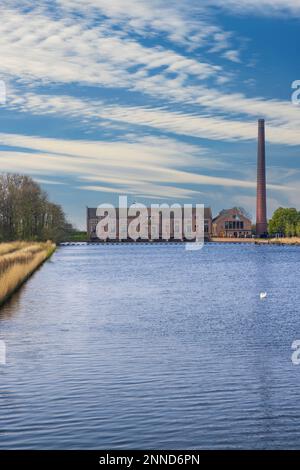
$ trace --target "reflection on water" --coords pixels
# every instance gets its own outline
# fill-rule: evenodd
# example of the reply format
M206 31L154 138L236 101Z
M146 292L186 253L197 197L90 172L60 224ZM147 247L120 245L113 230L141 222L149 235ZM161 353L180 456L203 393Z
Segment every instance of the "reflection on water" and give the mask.
M186 252L182 246L84 246L61 248L0 311L0 339L5 340L7 349L7 364L0 367L0 448L95 448L164 448L300 448L299 405L300 368L291 364L291 345L294 339L300 339L299 290L300 250L296 247L206 245L202 251ZM258 296L261 291L268 291L268 298L262 302Z

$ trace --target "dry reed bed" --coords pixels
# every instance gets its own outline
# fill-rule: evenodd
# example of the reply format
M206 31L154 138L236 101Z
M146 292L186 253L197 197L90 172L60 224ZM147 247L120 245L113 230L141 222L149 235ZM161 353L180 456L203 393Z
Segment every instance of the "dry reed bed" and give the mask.
M279 238L259 239L255 239L255 243L259 245L271 244L272 245L283 245L300 246L300 237L286 237L284 238Z
M0 305L17 289L22 285L34 271L52 254L55 249L55 245L50 242L42 243L32 243L17 242L9 244L0 244ZM6 253L1 255L2 252Z
M270 243L275 244L295 245L300 245L300 237L291 237L287 238L274 238L270 239Z
M19 250L29 245L28 244L27 242L13 242L11 243L0 243L0 256Z

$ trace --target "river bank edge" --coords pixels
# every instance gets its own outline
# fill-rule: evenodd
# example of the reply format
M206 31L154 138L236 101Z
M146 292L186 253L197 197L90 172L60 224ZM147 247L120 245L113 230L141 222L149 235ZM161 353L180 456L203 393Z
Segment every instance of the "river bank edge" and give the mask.
M230 243L249 243L257 245L263 245L294 246L300 246L300 237L282 238L263 239L251 238L219 238L213 237L211 240L212 243L225 243L223 244Z
M45 255L33 268L28 271L24 277L17 282L15 286L11 288L7 294L2 298L0 298L0 308L8 301L9 301L12 296L29 280L38 269L40 269L45 262L50 259L56 250L58 246L54 243L50 242L48 247L47 248ZM1 255L0 257L0 262L1 260ZM0 282L1 280L1 275L0 277Z

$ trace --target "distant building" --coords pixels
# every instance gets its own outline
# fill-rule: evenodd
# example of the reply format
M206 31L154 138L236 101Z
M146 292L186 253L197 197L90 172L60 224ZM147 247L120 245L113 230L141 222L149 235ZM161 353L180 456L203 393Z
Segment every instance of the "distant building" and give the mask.
M214 218L212 222L212 230L214 238L215 237L244 238L251 237L252 231L252 223L251 221L244 212L244 211L239 208L233 208L226 210L222 210L217 217Z
M92 241L98 241L96 230L98 223L101 219L100 217L97 217L97 208L87 208L87 229L88 239ZM204 208L204 231L205 239L209 240L212 234L212 213L210 208ZM183 232L180 237L174 237L174 217L171 211L171 217L169 222L166 223L170 225L167 228L170 230L170 241L179 241L184 240ZM166 227L162 226L163 222L161 218L159 226L159 232L156 237L158 240L163 240L163 231ZM148 226L146 229L149 235L148 239L151 240L151 218L150 213L151 209L148 207ZM116 209L116 215L117 223L115 228L116 230L116 239L119 240L119 209ZM191 229L196 230L196 211L193 207L192 225ZM128 217L128 226L135 217ZM132 241L128 235L126 236L124 241ZM122 238L124 239L124 233Z

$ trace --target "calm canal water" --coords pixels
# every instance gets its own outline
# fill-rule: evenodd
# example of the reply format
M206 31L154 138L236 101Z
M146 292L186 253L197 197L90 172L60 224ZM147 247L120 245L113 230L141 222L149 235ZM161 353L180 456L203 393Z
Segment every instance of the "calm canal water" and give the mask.
M49 262L45 264L0 312L0 338L7 344L7 364L0 366L0 449L43 449L95 449L116 448L129 449L300 448L300 367L291 363L292 341L300 338L300 249L296 247L274 247L207 245L202 251L186 252L182 246L81 246L60 248ZM268 291L268 298L262 302L259 297L260 291Z

